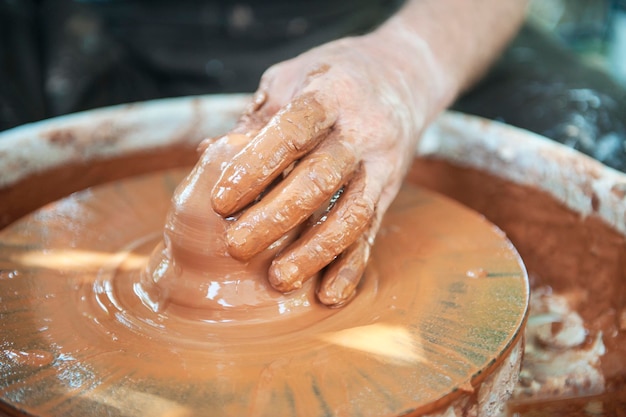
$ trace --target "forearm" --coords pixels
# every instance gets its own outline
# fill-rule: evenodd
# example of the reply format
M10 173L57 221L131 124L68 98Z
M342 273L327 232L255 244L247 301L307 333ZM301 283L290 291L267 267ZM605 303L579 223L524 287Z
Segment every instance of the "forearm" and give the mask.
M420 89L420 100L426 100L426 118L430 119L452 102L457 95L471 86L485 71L518 30L524 19L527 0L409 0L399 12L369 36L374 43L380 43L386 50L386 54L394 64L404 73L409 85Z

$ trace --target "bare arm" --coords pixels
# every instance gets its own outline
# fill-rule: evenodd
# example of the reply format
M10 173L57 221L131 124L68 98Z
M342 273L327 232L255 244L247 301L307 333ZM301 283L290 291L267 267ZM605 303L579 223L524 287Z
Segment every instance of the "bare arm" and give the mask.
M372 43L380 43L387 48L391 48L400 70L415 77L430 78L431 82L428 91L432 96L429 105L429 113L437 114L480 78L519 29L524 19L528 0L410 0L392 17L379 28L367 36L372 39ZM416 70L414 56L419 56L425 65ZM414 80L415 85L421 85L420 80Z

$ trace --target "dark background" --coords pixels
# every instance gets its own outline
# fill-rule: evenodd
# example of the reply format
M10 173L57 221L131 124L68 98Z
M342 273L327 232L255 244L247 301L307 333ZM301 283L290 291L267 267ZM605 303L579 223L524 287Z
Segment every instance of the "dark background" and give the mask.
M278 0L253 1L197 0L0 0L0 130L49 117L115 104L185 95L254 91L261 74L268 66L338 37L366 32L384 20L400 6L400 0L320 0L316 1ZM528 22L488 75L472 91L460 98L453 108L528 129L579 150L619 170L626 171L626 77L619 65L626 60L626 0L536 0L531 3Z

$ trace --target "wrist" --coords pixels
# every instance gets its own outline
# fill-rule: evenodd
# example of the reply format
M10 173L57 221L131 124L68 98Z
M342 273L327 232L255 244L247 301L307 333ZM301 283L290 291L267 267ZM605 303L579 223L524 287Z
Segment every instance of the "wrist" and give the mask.
M397 56L397 60L405 65L408 71L426 74L428 83L426 91L431 94L432 109L437 112L448 106L461 92L471 87L484 73L517 31L524 20L527 0L482 0L474 2L463 0L407 0L402 8L371 35L372 39L382 43L386 51Z
M404 88L409 90L410 98L416 108L425 118L426 123L431 121L451 104L461 90L462 81L458 73L448 66L433 49L429 41L424 37L417 34L406 25L398 19L365 36L369 47L375 50L380 59L384 59L387 65L392 66L397 70L397 77L401 77Z

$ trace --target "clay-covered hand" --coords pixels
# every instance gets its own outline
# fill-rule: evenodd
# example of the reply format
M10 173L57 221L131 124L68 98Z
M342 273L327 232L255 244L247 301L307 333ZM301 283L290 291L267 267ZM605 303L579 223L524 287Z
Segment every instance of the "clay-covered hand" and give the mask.
M212 192L212 204L215 211L226 217L247 208L227 230L227 245L231 256L245 261L260 252L293 228L305 224L301 236L274 259L269 271L269 280L273 287L284 292L294 290L323 269L324 273L318 292L320 301L328 305L341 305L351 298L364 271L381 218L396 195L414 153L414 148L425 122L419 82L398 58L386 55L390 47L375 37L365 36L339 40L314 49L298 57L271 67L264 75L252 104L234 131L248 133L252 140L225 167Z

